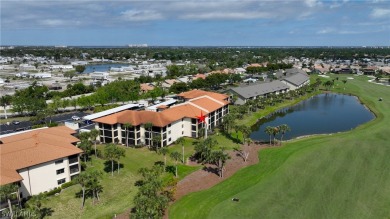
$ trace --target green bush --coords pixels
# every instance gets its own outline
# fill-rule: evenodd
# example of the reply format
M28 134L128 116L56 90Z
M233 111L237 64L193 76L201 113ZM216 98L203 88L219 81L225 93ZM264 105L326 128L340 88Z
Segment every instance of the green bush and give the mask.
M76 184L75 181L71 181L67 182L61 185L62 190L63 189L67 188Z
M54 122L52 122L48 124L48 127L54 127L58 126L58 123Z
M60 188L62 187L58 187L54 189L49 191L50 192L43 193L47 196L51 196L57 194L55 193L60 193L62 189Z

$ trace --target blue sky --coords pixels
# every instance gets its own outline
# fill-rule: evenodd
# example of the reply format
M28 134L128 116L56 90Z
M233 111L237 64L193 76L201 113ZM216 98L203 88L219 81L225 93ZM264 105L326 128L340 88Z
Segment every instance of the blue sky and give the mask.
M223 0L193 1L189 0L177 1L140 1L120 0L110 1L96 0L92 1L86 0L2 0L1 6L1 36L0 41L2 45L81 45L90 46L94 45L121 46L129 44L145 44L159 46L214 46L390 46L390 0L330 0L326 1L314 0L265 1L255 0L243 0L239 1Z

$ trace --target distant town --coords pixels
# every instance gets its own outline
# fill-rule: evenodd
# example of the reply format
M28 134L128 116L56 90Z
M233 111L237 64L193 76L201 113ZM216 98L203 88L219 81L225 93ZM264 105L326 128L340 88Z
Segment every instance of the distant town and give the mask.
M50 47L36 47L2 46L0 60L0 106L1 203L0 210L3 217L18 218L13 216L25 214L36 217L71 218L130 218L161 218L165 217L180 218L186 208L194 217L197 206L185 195L198 191L207 191L196 196L201 197L217 184L226 189L219 190L227 195L220 198L237 205L251 195L225 187L230 182L234 185L242 179L233 174L242 169L250 174L267 177L267 171L278 167L262 163L286 156L283 151L317 144L325 148L332 141L338 142L369 128L364 123L377 124L377 132L385 133L389 112L384 112L390 81L390 47L312 47L277 47L155 47L144 44L130 44L119 48L99 48L60 46ZM323 132L301 134L297 137L288 137L289 132L295 131L298 122L265 125L262 120L282 117L294 111L291 107L309 100L323 101L330 105L329 98L340 98L342 103L350 100L338 95L355 95L366 105L360 117L368 116L362 123L347 128L344 137ZM261 179L254 177L241 184L251 189ZM266 137L259 137L256 133L261 127ZM377 138L380 145L387 145L385 138ZM346 146L355 145L356 141L351 140ZM183 204L182 199L191 201ZM262 165L269 165L265 171ZM375 116L382 119L373 121ZM320 138L330 138L320 142Z

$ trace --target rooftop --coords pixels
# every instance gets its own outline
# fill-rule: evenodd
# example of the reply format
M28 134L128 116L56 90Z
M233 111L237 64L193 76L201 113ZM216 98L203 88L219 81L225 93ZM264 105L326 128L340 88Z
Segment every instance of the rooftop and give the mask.
M75 133L75 131L65 126L56 127L36 130L31 130L31 131L6 137L0 138L0 154L1 158L0 163L0 185L3 185L22 180L22 178L17 171L24 168L33 166L65 157L81 153L83 152L72 144L80 140L71 135Z

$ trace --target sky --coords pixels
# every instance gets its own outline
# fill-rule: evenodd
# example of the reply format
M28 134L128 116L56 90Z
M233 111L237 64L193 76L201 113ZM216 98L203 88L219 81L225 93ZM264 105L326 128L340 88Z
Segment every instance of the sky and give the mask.
M275 1L269 0L220 0L194 1L190 0L174 1L158 0L153 1L147 0L140 1L120 0L105 1L101 0L1 0L0 8L1 12L1 45L15 45L52 46L56 45L79 46L124 46L128 44L147 44L151 46L390 46L390 0L279 0Z

